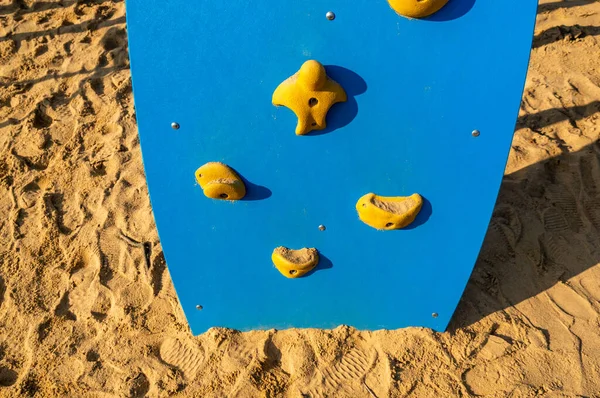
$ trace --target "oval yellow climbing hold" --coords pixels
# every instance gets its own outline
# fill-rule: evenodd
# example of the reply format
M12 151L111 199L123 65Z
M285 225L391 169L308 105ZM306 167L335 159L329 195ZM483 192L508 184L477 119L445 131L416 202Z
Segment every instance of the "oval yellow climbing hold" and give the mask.
M228 166L219 162L209 162L198 169L195 174L198 183L204 191L205 196L213 199L230 200L240 200L246 195L246 189L244 183L236 172Z
M369 193L360 198L355 206L361 220L366 224L374 228L381 230L391 230L404 228L412 223L422 208L423 200L419 194L414 194L407 197L384 197Z
M441 9L449 0L387 0L394 11L403 16L411 18L422 18L433 14Z
M303 248L298 250L294 250L284 247L277 247L272 254L272 261L281 274L288 278L297 278L303 276L314 268L315 268L319 261L318 251L313 248Z

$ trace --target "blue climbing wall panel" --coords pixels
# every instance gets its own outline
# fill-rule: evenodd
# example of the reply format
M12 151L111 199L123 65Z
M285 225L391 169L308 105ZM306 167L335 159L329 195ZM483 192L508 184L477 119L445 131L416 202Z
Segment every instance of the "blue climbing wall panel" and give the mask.
M304 327L330 328L343 324L370 330L420 325L442 331L447 327L472 271L489 222L503 174L524 85L538 0L452 0L440 11L427 19L407 19L396 14L385 0L303 0L275 1L219 0L127 0L127 15L135 102L144 163L154 214L169 270L193 333L201 333L214 326L241 329ZM327 117L328 128L302 137L294 134L297 118L289 109L271 105L273 90L310 58L325 64L328 75L344 87L349 101L334 105ZM427 200L416 221L405 230L378 231L359 221L354 204L368 192L389 196L420 194ZM207 199L194 179L195 169L210 161L220 161L236 169L246 181L248 196L242 201L232 202ZM308 277L287 280L273 266L270 255L276 246L318 248L322 261ZM337 14L333 22L324 17L329 10ZM178 122L181 129L171 129L171 122Z

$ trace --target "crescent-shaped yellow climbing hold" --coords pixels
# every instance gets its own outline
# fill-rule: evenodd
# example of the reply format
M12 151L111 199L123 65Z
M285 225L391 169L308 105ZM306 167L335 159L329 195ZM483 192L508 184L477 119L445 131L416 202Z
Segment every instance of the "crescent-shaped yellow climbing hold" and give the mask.
M218 162L209 162L198 169L195 174L198 183L204 191L205 196L213 199L230 200L238 200L243 198L246 193L246 189L244 183L236 172L225 164Z
M407 197L384 197L369 193L360 198L356 205L356 210L358 211L359 217L364 223L374 228L381 230L391 230L404 228L413 222L423 206L423 199L418 193Z
M277 106L285 106L292 110L298 118L298 123L295 131L297 135L304 135L313 130L323 130L326 126L326 115L333 104L347 101L347 96L344 90L339 84L328 77L322 64L314 60L309 60L304 63L298 72L280 84L273 94L272 103Z
M284 247L277 247L272 254L272 261L281 274L288 278L297 278L303 276L314 268L318 264L319 260L318 250L311 248L303 248L298 250L294 250Z
M422 18L433 14L441 9L449 0L388 0L391 8L399 14L406 17L413 18Z

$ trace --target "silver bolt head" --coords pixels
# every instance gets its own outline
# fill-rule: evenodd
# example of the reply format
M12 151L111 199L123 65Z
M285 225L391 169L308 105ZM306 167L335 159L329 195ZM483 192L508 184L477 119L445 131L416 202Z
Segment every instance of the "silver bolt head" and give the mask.
M328 11L326 14L326 18L329 20L334 20L336 17L335 13L331 11Z
M438 313L434 313L436 312L432 313L432 317L435 318L439 317L438 316Z
M323 225L319 225L318 228L321 232L322 231L326 230L326 227Z
M180 127L179 123L175 122L173 122L172 121L171 126L174 130L176 130L180 129Z
M202 310L203 308L203 306L201 305L196 305L196 309L198 310Z
M480 135L480 131L478 130L473 130L472 132L472 136L475 137L479 137Z

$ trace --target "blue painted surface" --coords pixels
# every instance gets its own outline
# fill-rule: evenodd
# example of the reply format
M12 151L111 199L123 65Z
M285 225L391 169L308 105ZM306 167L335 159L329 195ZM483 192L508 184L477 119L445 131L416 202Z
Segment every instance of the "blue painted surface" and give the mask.
M364 330L422 325L442 332L447 326L474 266L492 212L510 147L525 78L538 0L454 0L429 20L410 20L397 16L384 0L339 0L249 1L127 0L127 12L135 101L144 162L155 217L171 277L193 332L198 334L214 326L241 329L303 327L331 328L345 323ZM328 130L301 137L294 135L296 119L290 109L271 106L273 90L308 59L318 59L349 94L349 102L335 105L328 116ZM391 196L420 193L428 200L416 223L407 230L380 232L359 221L354 205L367 192ZM221 161L236 169L249 183L249 200L232 203L207 199L195 181L194 171L208 161ZM271 265L271 250L281 245L294 248L316 247L324 257L318 269L308 277L288 281ZM334 22L324 18L329 9L337 13ZM181 124L181 130L171 130L173 120ZM470 136L473 129L482 131L479 138ZM319 232L318 224L325 224L328 230Z

